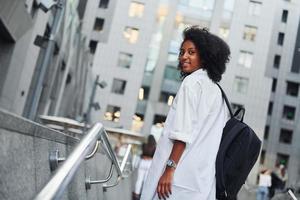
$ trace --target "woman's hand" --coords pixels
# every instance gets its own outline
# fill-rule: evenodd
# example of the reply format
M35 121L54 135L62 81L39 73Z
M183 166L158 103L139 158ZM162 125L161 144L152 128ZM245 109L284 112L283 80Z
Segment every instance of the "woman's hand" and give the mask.
M157 191L159 199L163 198L164 199L168 198L172 193L171 189L175 170L176 167L169 167L167 166L158 183L157 187ZM184 142L176 140L174 140L174 144L169 158L171 160L177 164L184 150L186 145Z
M175 170L174 168L166 167L166 168L163 174L160 178L159 183L158 181L157 191L159 199L163 198L164 199L168 198L172 193L171 189L173 178L173 177Z

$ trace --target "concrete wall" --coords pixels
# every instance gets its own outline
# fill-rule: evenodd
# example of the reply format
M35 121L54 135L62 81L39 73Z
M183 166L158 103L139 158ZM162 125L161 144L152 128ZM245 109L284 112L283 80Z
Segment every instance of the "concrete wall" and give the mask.
M53 174L50 170L48 156L49 158L49 152L58 149L61 156L68 157L78 142L78 139L71 137L59 132L51 130L38 124L12 114L0 109L0 195L0 199L6 199L15 200L22 199L26 200L34 197L50 179ZM131 177L125 179L120 182L118 186L111 188L104 193L101 185L92 185L90 190L85 190L85 179L90 176L92 180L105 178L108 173L110 163L107 157L101 153L97 153L95 157L81 164L73 179L64 193L62 199L82 200L89 199L98 200L111 199L119 199L118 195L122 194L122 199L126 199L130 200L131 190Z
M0 80L0 107L4 108L12 112L20 115L22 114L26 99L29 91L31 80L35 67L40 48L33 44L36 35L43 35L49 14L45 14L42 10L37 10L34 18L29 12L28 12L24 1L5 1L1 0L0 3L1 6L0 11L0 26L3 25L12 39L10 39L0 31L0 66L1 71Z
M0 35L4 35L7 40L15 41L23 35L30 28L32 24L32 20L30 16L26 11L25 6L25 2L17 0L12 0L8 1L4 0L0 0L0 24L4 26L5 27L0 27Z
M0 52L0 95L1 93L8 69L9 64L11 59L12 53L14 47L14 43L5 41L0 37L0 47L1 45Z

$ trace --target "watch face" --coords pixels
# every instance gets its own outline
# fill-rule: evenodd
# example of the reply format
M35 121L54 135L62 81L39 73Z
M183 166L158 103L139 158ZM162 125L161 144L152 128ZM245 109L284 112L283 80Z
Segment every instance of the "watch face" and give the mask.
M176 163L172 160L168 160L166 164L168 167L176 168Z

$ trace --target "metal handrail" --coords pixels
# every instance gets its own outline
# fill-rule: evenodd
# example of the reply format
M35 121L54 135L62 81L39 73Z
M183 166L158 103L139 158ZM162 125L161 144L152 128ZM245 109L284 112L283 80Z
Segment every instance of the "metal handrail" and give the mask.
M124 170L129 156L132 146L130 143L127 147L126 152L121 163L121 167L120 169L122 174L117 176L117 180L113 184L109 185L103 185L104 188L107 188L112 187L117 185L121 179L125 177L123 174L123 172ZM111 167L109 174L110 175L106 178L101 180L91 180L91 177L89 177L87 178L85 183L86 187L86 189L90 189L92 184L97 184L104 183L108 182L111 178L112 176L112 172Z
M116 156L113 151L110 143L108 139L106 131L101 123L96 123L83 138L63 164L51 179L44 187L35 198L35 200L41 200L60 199L64 191L82 162L90 152L93 147L95 141L101 140L104 144L111 160L119 176L121 176L122 172L118 162ZM108 176L111 177L111 175Z
M127 162L132 146L131 144L128 145L124 156L120 166L118 161L108 139L108 138L107 134L105 130L103 130L100 140L104 143L104 148L106 153L111 160L112 160L113 164L114 165L117 172L117 179L115 183L111 185L103 185L104 188L108 188L111 187L116 186L123 177L123 172L125 168ZM91 178L89 177L87 178L85 183L86 187L86 189L90 189L92 184L98 184L108 182L112 176L108 176L110 177L103 180L91 180Z
M295 195L291 189L290 189L287 191L290 196L291 196L293 200L297 200L296 196Z
M93 157L99 148L100 143L97 139L95 146L93 150L90 154L85 157L85 160L88 160Z
M129 157L129 156L132 146L130 143L127 147L126 152L123 158L121 165L121 173L123 173L119 176L117 178L116 182L112 184L108 185L104 184L103 187L104 189L116 186L120 181L123 177L124 179L123 172L124 170L128 159Z
M94 181L91 180L91 177L86 178L86 180L85 185L87 190L90 189L91 189L91 184L97 184L104 183L110 180L112 176L113 172L113 163L111 163L111 164L108 176L104 179L100 180Z
M100 139L104 145L105 148L104 148L107 154L113 163L117 172L118 176L122 176L122 172L120 168L120 166L117 159L112 147L108 139L107 133L104 128L103 131L101 134Z
M127 161L129 157L129 156L132 146L130 143L127 147L124 157L122 161L120 169L121 169L122 175L125 168Z
M67 159L64 157L60 157L60 152L57 150L53 151L51 151L49 157L50 167L51 171L53 171L57 169L59 165L57 165L61 162L63 162ZM90 154L85 157L85 160L88 160L92 158L98 150L100 145L100 141L98 140L97 139L95 146Z

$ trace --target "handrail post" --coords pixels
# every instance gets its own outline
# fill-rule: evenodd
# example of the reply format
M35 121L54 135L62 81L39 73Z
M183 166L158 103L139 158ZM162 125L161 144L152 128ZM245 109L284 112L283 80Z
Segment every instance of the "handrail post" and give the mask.
M104 184L106 185L103 185L103 188L104 190L108 188L116 186L120 181L123 177L124 179L123 172L124 170L128 159L129 157L132 146L130 143L127 148L124 156L122 161L120 171L121 171L121 175L118 176L116 181L115 182L115 183L108 185Z
M101 135L101 139L104 143L106 151L108 151L107 153L109 154L110 158L111 159L113 163L116 168L117 173L120 177L122 174L119 163L118 162L114 152L112 148L108 139L108 137L106 131L104 130Z

